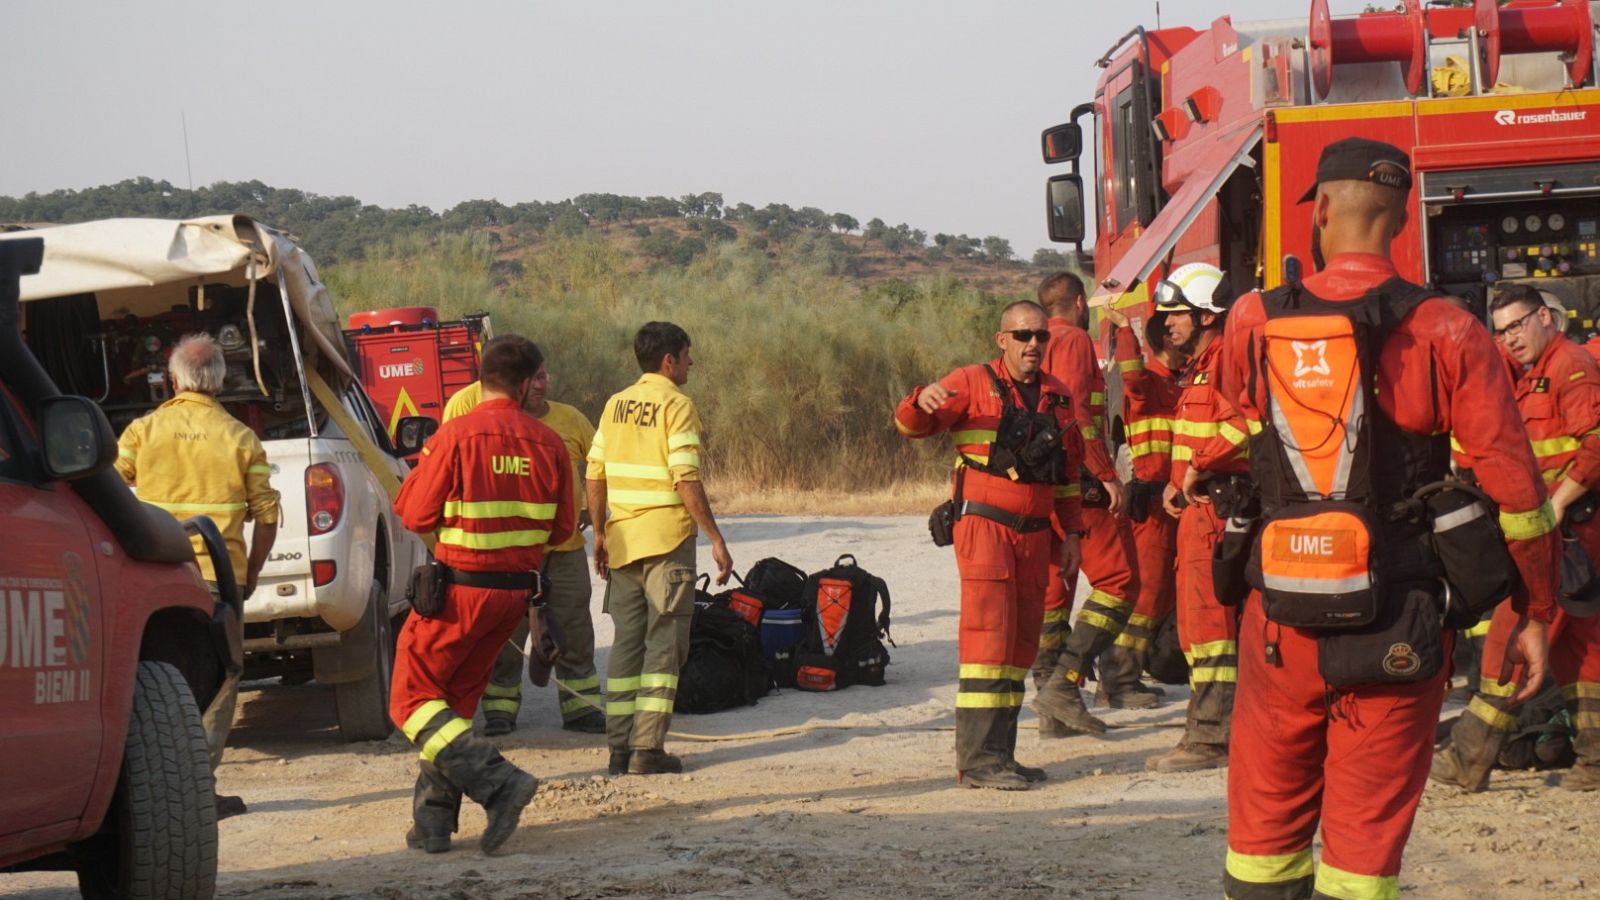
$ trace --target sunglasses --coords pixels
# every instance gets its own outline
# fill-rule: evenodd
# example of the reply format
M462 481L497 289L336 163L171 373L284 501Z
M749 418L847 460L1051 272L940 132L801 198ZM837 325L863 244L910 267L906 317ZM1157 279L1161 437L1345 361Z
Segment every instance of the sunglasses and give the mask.
M1048 343L1051 335L1049 331L1043 329L1039 330L1018 329L1005 332L1015 340L1024 344L1034 340L1041 344Z

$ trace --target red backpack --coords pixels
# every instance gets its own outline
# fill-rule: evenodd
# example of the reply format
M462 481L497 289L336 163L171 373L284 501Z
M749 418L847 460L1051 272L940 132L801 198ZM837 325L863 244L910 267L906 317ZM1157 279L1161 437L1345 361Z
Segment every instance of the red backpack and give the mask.
M795 685L802 690L829 691L855 684L883 685L889 656L883 642L894 643L889 635L890 597L885 581L860 568L852 554L839 557L834 566L808 576L801 593L804 616L804 634L793 657ZM882 609L877 608L881 597Z

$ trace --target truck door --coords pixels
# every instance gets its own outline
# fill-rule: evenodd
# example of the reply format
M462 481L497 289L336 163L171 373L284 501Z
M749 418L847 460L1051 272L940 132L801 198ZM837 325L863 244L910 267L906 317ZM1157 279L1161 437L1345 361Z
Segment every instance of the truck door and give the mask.
M102 665L104 615L96 571L97 557L84 521L89 509L66 485L48 481L36 466L37 443L9 392L0 387L0 532L6 536L0 543L0 722L0 794L9 813L0 822L0 834L22 831L80 817L95 777L101 747Z

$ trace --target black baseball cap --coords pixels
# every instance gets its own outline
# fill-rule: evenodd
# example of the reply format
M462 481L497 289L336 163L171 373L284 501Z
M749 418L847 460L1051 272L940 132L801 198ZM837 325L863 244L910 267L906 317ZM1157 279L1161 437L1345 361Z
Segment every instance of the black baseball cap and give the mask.
M1341 140L1324 147L1318 162L1315 181L1298 202L1302 203L1314 200L1318 186L1326 182L1345 180L1367 181L1386 186L1408 191L1413 184L1408 155L1402 150L1385 142L1355 137Z

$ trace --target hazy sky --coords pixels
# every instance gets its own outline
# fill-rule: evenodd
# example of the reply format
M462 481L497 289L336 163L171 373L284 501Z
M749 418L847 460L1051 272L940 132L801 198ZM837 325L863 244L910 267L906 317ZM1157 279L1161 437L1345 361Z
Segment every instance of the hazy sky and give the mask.
M509 2L366 0L22 2L0 8L0 58L27 92L8 95L0 154L0 195L94 186L142 175L187 185L182 120L186 116L193 185L250 179L389 206L419 203L440 211L464 199L557 200L587 191L642 195L721 191L729 202L804 204L941 232L1002 235L1024 256L1045 245L1039 132L1092 94L1098 56L1133 25L1154 26L1154 0L1037 2L912 0ZM1239 21L1306 14L1305 0L1165 0L1161 24L1203 26L1224 13ZM1365 0L1333 0L1334 13L1359 11Z

